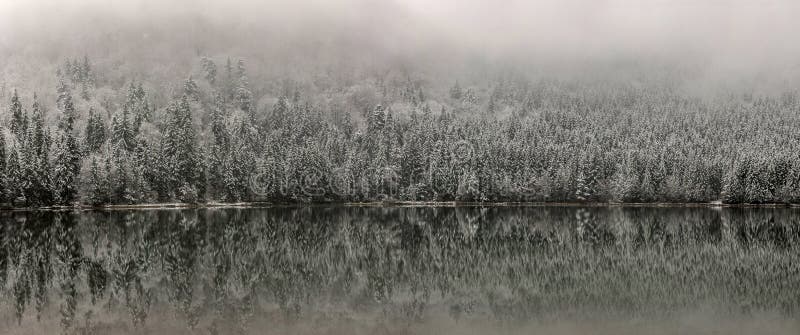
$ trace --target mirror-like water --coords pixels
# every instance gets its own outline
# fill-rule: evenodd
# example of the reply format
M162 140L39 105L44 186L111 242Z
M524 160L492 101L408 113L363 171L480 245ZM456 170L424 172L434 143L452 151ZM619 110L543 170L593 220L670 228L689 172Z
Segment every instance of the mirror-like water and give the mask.
M486 333L611 334L758 333L797 334L800 329L800 209L625 208L534 207L378 208L321 206L294 208L162 210L88 212L0 212L0 295L0 334L76 333L263 334L323 333L328 334Z

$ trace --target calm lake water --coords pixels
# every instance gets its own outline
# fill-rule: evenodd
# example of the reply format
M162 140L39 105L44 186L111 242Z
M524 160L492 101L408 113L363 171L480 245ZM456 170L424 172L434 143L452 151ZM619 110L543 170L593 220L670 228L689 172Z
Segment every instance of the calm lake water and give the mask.
M595 334L800 334L800 209L508 207L413 207L397 208L316 206L249 209L218 209L0 213L1 334L120 334L492 334L496 333Z

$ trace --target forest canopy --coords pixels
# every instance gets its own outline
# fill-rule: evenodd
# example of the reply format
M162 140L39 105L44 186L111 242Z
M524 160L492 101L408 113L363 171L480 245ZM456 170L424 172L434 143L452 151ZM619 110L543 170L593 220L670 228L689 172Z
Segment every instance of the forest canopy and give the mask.
M290 6L278 0L267 4L202 2L190 7L180 0L166 5L141 0L107 7L85 0L56 17L35 17L48 1L12 2L0 6L0 100L0 205L27 206L225 201L326 202L397 200L420 201L520 201L800 203L800 103L797 90L798 46L779 41L796 27L784 11L796 5L780 2L755 8L743 3L724 10L710 4L689 6L668 15L677 22L646 22L649 6L610 6L587 21L588 5L559 7L510 2L509 8L488 7L479 1L449 2L433 5L420 1L349 1ZM753 14L734 25L727 17L738 17L745 12ZM762 35L750 28L769 21Z

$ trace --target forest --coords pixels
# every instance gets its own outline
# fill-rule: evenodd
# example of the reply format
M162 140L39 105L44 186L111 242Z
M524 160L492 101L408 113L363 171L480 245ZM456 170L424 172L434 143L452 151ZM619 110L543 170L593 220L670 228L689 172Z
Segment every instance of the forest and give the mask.
M276 202L281 203L403 201L528 202L665 202L800 203L800 101L796 92L788 91L775 95L731 94L718 98L699 98L680 91L669 77L640 85L631 82L576 79L532 79L507 71L499 71L484 82L447 81L447 90L429 90L429 82L415 78L412 72L394 71L368 77L359 82L306 91L290 79L270 86L250 84L244 59L198 57L193 68L169 95L148 90L142 80L112 82L85 57L66 60L53 75L55 102L30 93L3 87L8 98L0 122L0 203L22 207L186 202Z

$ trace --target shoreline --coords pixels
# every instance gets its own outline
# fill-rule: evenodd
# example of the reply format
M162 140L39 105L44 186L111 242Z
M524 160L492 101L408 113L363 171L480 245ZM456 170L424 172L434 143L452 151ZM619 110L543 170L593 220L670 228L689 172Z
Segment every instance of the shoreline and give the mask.
M450 201L374 201L372 202L325 202L303 203L257 202L242 202L228 203L220 202L198 203L158 203L136 204L122 204L95 206L91 205L29 207L0 207L0 212L41 211L97 211L130 210L187 209L259 208L296 207L385 207L389 208L418 207L558 207L595 207L618 208L800 208L800 204L771 203L759 204L742 203L728 204L718 202L700 203L689 202L685 203L660 202L644 203L609 202L472 202Z

